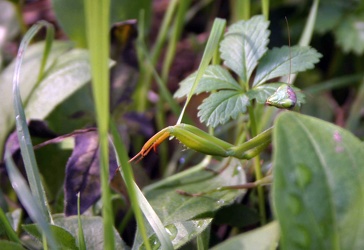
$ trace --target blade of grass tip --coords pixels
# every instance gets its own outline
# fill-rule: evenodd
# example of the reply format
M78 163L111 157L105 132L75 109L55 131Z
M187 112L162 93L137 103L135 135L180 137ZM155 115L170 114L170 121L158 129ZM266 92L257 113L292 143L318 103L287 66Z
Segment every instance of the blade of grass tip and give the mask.
M159 57L169 29L171 21L179 2L179 0L173 0L169 2L167 10L165 14L155 43L151 53L151 60L153 65L156 65L157 61ZM146 69L140 79L138 84L138 88L136 92L137 100L138 100L137 105L137 111L142 112L145 110L147 102L147 98L145 98L150 88L152 73L150 70Z
M43 26L47 28L46 36L45 41L45 45L41 62L37 79L37 81L33 88L29 94L27 99L24 100L24 105L22 106L27 106L29 100L33 93L36 89L40 83L44 75L45 69L47 62L47 60L51 50L54 38L54 27L49 23L45 21L39 21L38 23L43 25Z
M78 215L77 213L78 219L78 245L80 250L86 250L86 246L84 236L82 225L81 217L80 212L80 194L78 191L77 196L77 209Z
M168 76L173 60L175 56L178 40L180 39L185 22L184 18L185 18L186 13L191 2L191 0L183 0L185 1L180 1L174 23L171 36L168 42L167 50L166 53L163 64L161 76L162 80L166 83L168 80Z
M42 211L40 206L35 197L31 193L24 179L18 170L16 166L8 149L6 149L5 154L5 159L7 172L9 176L12 186L17 194L18 197L28 214L32 221L38 225L42 232L46 237L49 245L55 250L57 245L52 233L52 232L47 221L47 218Z
M311 7L310 12L308 17L303 31L298 44L301 46L307 46L310 44L314 28L316 20L319 1L320 0L314 0ZM292 74L291 77L291 83L293 84L297 76L297 74Z
M96 116L100 147L100 169L102 208L104 232L104 249L115 249L115 244L113 226L114 223L111 194L109 183L109 143L108 139L109 121L109 48L110 45L109 36L110 0L98 1L94 1L84 0L87 43L90 53L90 60L92 72L92 86L93 98L95 102Z
M30 135L27 124L19 88L20 82L20 73L24 52L31 40L42 27L46 27L48 33L49 25L45 22L40 22L31 27L22 40L19 49L16 60L13 81L13 98L14 110L16 121L16 128L24 164L31 191L36 200L40 206L40 210L44 216L52 221L51 215L46 198L44 188L42 184L39 171L35 157Z
M21 242L18 236L12 227L5 214L2 208L0 206L0 224L2 224L3 230L4 228L6 234L11 241L21 244Z
M306 22L304 30L301 36L298 44L301 46L308 46L310 43L312 36L316 20L319 2L319 0L314 0L310 10L310 12Z
M43 78L44 70L46 65L47 59L49 55L52 45L54 38L54 27L49 23L42 21L40 22L44 24L44 26L46 26L47 27L46 40L44 51L42 59L41 64L38 75L38 82Z
M116 153L118 163L121 167L120 172L125 183L129 194L133 210L137 221L138 227L144 242L144 246L148 249L150 249L150 245L147 234L143 216L142 215L140 209L141 209L145 217L154 231L159 240L161 244L161 249L173 249L172 243L163 224L143 194L135 183L133 175L124 144L123 144L117 131L116 125L111 121L111 133L113 137L114 149Z
M191 98L194 93L197 86L212 58L215 52L218 48L218 46L224 31L226 23L226 20L218 18L216 18L213 25L212 29L203 54L199 67L197 71L196 77L190 92L187 97L187 99L181 112L177 122L177 125L181 123L184 113L189 102Z

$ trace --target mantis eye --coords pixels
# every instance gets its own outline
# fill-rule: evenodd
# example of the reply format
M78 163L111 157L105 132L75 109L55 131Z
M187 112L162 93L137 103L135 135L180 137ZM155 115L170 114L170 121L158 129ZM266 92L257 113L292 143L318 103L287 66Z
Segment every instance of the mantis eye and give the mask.
M266 104L272 106L283 109L291 109L296 105L297 99L296 95L293 89L287 84L282 84L276 91L276 92L267 99Z

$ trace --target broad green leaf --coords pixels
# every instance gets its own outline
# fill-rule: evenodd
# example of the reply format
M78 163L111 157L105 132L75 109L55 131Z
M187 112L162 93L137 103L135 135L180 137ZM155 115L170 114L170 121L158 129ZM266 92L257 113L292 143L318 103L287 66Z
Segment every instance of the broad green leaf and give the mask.
M69 97L87 83L91 78L91 72L89 62L89 55L86 50L74 49L61 56L58 60L56 60L54 65L46 74L44 78L33 92L25 109L26 115L28 119L37 119L42 120L48 116L58 105Z
M0 117L0 152L3 152L3 145L8 134L15 124L15 119L12 98L12 89L15 60L0 74L0 98L1 102L0 109L1 116ZM27 100L33 89L36 83L41 62L45 43L41 42L28 47L25 53L22 64L20 79L20 90L23 103ZM52 48L48 60L46 69L50 67L56 58L57 58L71 48L71 44L67 42L53 42Z
M82 224L86 246L87 249L103 249L104 245L103 228L103 221L101 217L87 216L81 216ZM64 214L58 214L53 216L54 224L65 229L66 230L71 233L73 237L77 238L78 232L78 220L77 216L64 217ZM127 249L125 244L120 237L120 236L114 228L115 249Z
M230 26L223 40L220 45L221 57L224 61L224 64L235 72L244 82L248 82L248 81L260 58L264 55L267 50L268 38L270 32L268 29L269 22L262 16L253 16L250 20L238 22Z
M296 46L292 47L284 46L280 48L275 48L267 52L261 60L257 68L256 74L254 79L253 86L257 86L271 79L307 70L313 68L315 63L317 63L322 55L312 48L308 47L302 47Z
M364 169L363 165L364 159L364 146L362 142L346 130L332 124L310 117L291 112L285 112L277 118L273 134L274 154L273 160L274 170L273 197L275 210L281 229L281 249L364 249L364 244L364 191Z
M249 99L247 95L239 91L227 90L223 90L211 94L208 98L204 99L203 103L198 107L199 111L198 114L201 122L205 122L207 126L215 127L220 124L224 124L231 119L236 119L240 113L245 113L249 104Z
M229 90L236 90L238 91L243 89L241 87L226 69L218 65L209 65L205 71L194 93L199 94L203 92L209 92L222 89ZM188 77L180 83L180 87L174 95L175 98L179 98L188 95L192 87L196 77L196 73L193 73Z
M53 225L49 225L52 232L58 244L57 246L61 249L74 249L74 250L78 249L76 242L75 237L71 235L71 233L61 227ZM28 225L23 225L23 228L26 232L42 242L42 237L43 239L41 232L39 232L38 226L35 224L30 224Z
M93 124L95 124L94 104L90 87L86 84L58 105L46 118L47 123L49 126L49 128L58 134L63 134L70 133L75 130L84 127L88 127Z
M208 218L207 214L212 215L218 209L223 206L231 204L237 196L244 194L246 190L226 190L203 195L199 197L192 197L179 194L176 190L182 190L191 193L197 193L212 190L223 186L243 184L246 182L245 174L238 160L232 158L224 161L217 166L222 167L229 163L228 168L218 175L210 171L202 170L195 172L190 172L186 174L181 173L179 178L172 177L170 181L164 179L164 185L153 189L146 190L144 194L164 224L168 225L172 223L191 220L203 214Z
M251 100L255 99L257 102L262 104L266 103L267 98L274 94L279 87L285 83L268 83L270 84L265 84L257 86L250 90L246 92L246 94L249 98ZM297 98L297 105L300 106L304 103L305 103L305 96L301 90L293 86L290 87L295 91Z
M364 50L364 10L362 12L346 16L340 23L337 29L335 29L335 33L337 44L341 46L345 53L353 52L357 55L363 54Z
M279 226L277 222L272 222L257 229L235 236L212 248L211 250L237 250L235 249L243 250L247 250L251 249L258 250L267 250L276 249L279 239Z
M21 244L9 241L4 240L0 240L0 246L2 250L25 250L25 249Z

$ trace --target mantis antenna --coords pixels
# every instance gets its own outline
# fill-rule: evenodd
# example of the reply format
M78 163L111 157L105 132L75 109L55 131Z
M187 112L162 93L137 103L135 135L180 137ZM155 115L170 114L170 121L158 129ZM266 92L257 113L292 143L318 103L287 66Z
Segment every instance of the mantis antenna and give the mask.
M287 17L285 15L285 19L287 27L288 40L289 52L290 63L288 78L288 84L292 84L290 82L290 78L292 66L291 57L291 46L290 35L290 31Z
M288 81L287 83L283 83L276 91L276 92L267 99L266 104L272 106L283 109L291 109L295 107L297 100L296 94L295 93L292 87L290 87L290 78L292 70L291 51L290 33L287 16L285 18L287 26L288 35L289 55L289 66Z

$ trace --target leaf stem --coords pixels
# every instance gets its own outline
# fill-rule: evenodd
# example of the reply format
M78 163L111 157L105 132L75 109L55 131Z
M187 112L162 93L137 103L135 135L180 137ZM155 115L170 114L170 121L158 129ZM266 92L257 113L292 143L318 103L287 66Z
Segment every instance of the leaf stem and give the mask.
M257 186L258 202L259 211L261 224L263 225L267 223L265 204L264 191L262 186ZM260 156L258 153L258 155L254 157L253 161L256 180L258 182L262 180L262 174L260 160ZM253 137L257 136L257 126L255 118L254 110L252 106L248 106L249 111L250 123L251 132Z

